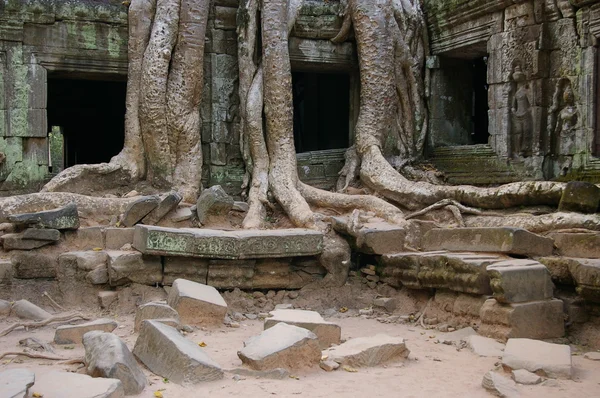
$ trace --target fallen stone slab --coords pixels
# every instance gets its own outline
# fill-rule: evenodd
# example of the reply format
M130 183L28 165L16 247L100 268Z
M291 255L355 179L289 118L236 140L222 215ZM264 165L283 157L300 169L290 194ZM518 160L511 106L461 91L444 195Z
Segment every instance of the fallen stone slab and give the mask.
M552 254L553 250L553 240L535 234L523 229L507 227L489 227L487 228L461 228L445 229L437 228L429 231L423 236L422 245L424 250L439 250L485 252L494 253L506 253L518 255L523 255L531 257L536 256L548 256Z
M492 394L502 398L518 398L520 395L517 389L516 383L512 380L496 372L492 371L485 374L482 382L482 386Z
M466 342L469 348L477 355L483 357L502 357L505 345L493 339L481 336L475 335L471 335L466 338Z
M600 303L600 259L569 258L568 267L576 286L576 290L578 294L588 301L596 303Z
M147 215L142 219L142 224L153 225L157 223L161 220L171 211L176 208L183 198L179 193L175 192L170 192L170 193L160 198L160 203Z
M99 319L94 321L76 325L64 325L57 327L55 332L54 343L59 344L81 344L83 339L84 334L93 331L111 332L118 326L116 321L109 319Z
M314 333L318 338L321 349L329 348L333 344L339 344L341 340L341 327L334 323L325 321L319 313L314 311L291 309L278 309L270 312L271 317L265 319L264 326L264 331L282 322L287 324L307 329Z
M109 281L111 286L118 286L133 283L137 283L152 286L162 282L162 263L160 257L152 256L145 256L136 251L118 251L108 250L106 252L108 256L108 267Z
M227 312L227 305L224 299L214 287L182 279L178 279L174 281L167 300L168 305L177 311L182 322L186 324L201 324L204 326L221 326Z
M46 311L34 304L24 299L16 301L12 306L11 313L12 314L22 319L25 319L37 321L44 320L50 318L52 315Z
M584 354L584 358L589 360L596 361L600 361L600 352L589 352Z
M29 389L35 384L35 374L31 371L27 369L21 369L17 368L15 369L10 369L0 372L0 396L4 398L25 398L29 397Z
M46 246L55 242L47 240L39 240L25 239L23 233L12 233L10 234L6 234L2 236L3 247L5 251L14 250L31 250Z
M503 303L515 303L545 300L553 297L553 292L554 286L552 282L550 274L546 266L536 261L527 259L513 259L496 263L487 266L487 271L490 277L490 285L493 291L493 295L496 300Z
M588 182L578 181L570 181L567 184L562 194L560 202L559 201L558 211L586 213L590 214L595 213L599 210L600 202L600 188L594 184Z
M152 302L141 305L137 308L136 313L134 324L134 331L137 332L138 331L142 321L150 319L173 319L179 323L179 315L176 310L175 310L166 303L158 302Z
M542 382L542 378L538 375L534 373L528 371L524 369L512 370L512 376L514 381L519 384L528 385L534 385L538 384Z
M35 383L35 393L43 394L43 398L123 398L125 395L122 383L119 379L97 378L93 378L87 375L68 372L52 371L38 376Z
M113 334L99 331L92 331L86 333L83 337L83 343L85 350L85 363L87 366L87 373L93 377L100 377L120 380L126 395L136 395L141 393L147 384L147 380L133 355L123 341L117 336Z
M332 360L326 359L328 360L322 360L319 364L320 368L328 372L330 372L338 369L340 365L336 362Z
M557 232L549 233L548 237L553 239L559 254L565 257L588 258L593 258L600 259L600 232L592 232L578 233L573 233Z
M159 205L160 199L158 196L143 196L129 204L124 212L120 223L126 227L132 227L139 222L153 210Z
M371 337L364 337L352 339L340 345L323 351L323 355L343 366L348 366L356 368L365 367L372 367L395 361L399 361L407 358L410 352L406 347L404 339L383 334L379 334Z
M227 214L232 208L234 204L233 198L226 193L221 186L216 185L204 190L203 190L198 199L196 204L197 208L198 221L202 224L206 223L211 216L222 216Z
M187 207L181 207L177 208L177 209L171 217L170 220L173 222L180 222L185 221L191 219L194 215L194 214L191 209L192 208L185 206Z
M141 225L136 225L133 247L143 253L164 256L204 257L209 258L234 259L269 258L284 257L310 256L322 253L323 247L323 234L318 231L303 229L253 230L228 231L194 228L169 228Z
M513 370L524 369L531 372L553 378L560 378L571 379L572 375L572 365L571 350L568 345L564 345L548 343L537 340L516 338L516 339L508 339L502 359L502 365L506 368Z
M56 229L29 228L23 231L22 238L26 240L31 240L50 241L55 242L60 240L60 231Z
M12 215L8 216L8 221L16 225L31 226L33 225L38 228L44 228L62 230L74 230L80 228L80 222L76 204L74 203L70 203L64 207L52 210L32 213L27 213Z
M238 356L244 364L255 370L265 370L278 368L293 369L297 369L311 367L318 365L321 359L321 352L318 341L317 336L313 333L306 329L282 323L278 323L272 327L263 331L257 336L253 337L244 343L244 348L238 352Z
M133 350L135 356L154 373L175 383L185 385L195 384L206 381L213 381L223 378L223 372L218 364L213 360L196 344L182 336L176 329L154 320L146 320L141 323L140 333Z

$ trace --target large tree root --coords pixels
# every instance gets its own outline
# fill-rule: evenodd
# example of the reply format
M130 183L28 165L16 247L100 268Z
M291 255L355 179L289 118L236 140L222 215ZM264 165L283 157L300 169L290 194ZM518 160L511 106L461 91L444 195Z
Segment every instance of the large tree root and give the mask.
M8 356L25 356L31 358L39 359L56 360L62 360L60 361L68 360L68 358L61 357L48 355L40 354L25 352L3 352L5 353L0 353L0 359L2 359Z
M4 336L21 327L26 328L37 328L45 326L52 323L59 322L67 322L80 319L83 320L88 320L91 319L79 313L72 313L70 314L63 314L55 315L42 321L28 322L20 322L16 323L1 331L0 332L0 337Z

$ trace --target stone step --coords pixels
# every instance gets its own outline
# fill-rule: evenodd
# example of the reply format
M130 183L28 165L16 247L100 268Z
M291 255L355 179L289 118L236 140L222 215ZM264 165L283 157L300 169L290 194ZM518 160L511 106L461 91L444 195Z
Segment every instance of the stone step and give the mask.
M479 253L455 253L443 251L435 251L433 252L409 252L382 256L380 263L380 273L382 281L396 287L404 286L417 289L430 288L444 288L459 292L484 295L491 295L490 279L486 269L489 265L508 260L509 257L497 254Z
M558 254L568 257L587 258L593 258L600 259L600 232L590 232L588 233L565 233L559 232L551 233L547 236L553 239L558 251Z
M600 303L600 259L596 258L555 257L544 257L537 260L546 265L550 272L553 280L562 284L576 286L577 293L586 300L595 303Z
M547 256L553 253L553 240L532 233L523 229L507 227L489 227L487 228L437 228L429 231L423 236L422 245L424 250L439 250L502 253L532 257L537 256Z
M353 238L352 246L358 251L363 253L381 255L399 252L404 250L404 244L406 235L406 231L397 225L392 224L385 222L369 222L362 224L360 228L356 231L349 227L347 218L343 217L333 217L333 227L336 231Z
M137 225L134 235L134 248L145 254L232 259L240 259L308 256L320 254L323 250L323 234L317 231L302 229L259 230L246 230L228 231L192 228L166 228L142 225Z
M527 259L511 259L488 265L487 270L491 280L490 284L493 291L493 295L496 300L503 303L514 303L544 300L552 298L554 285L551 280L550 274L546 266L536 261Z

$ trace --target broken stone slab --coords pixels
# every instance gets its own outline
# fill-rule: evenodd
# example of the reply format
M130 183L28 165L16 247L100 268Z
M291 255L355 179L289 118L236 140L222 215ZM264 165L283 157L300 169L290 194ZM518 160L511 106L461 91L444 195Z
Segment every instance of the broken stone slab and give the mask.
M153 226L137 225L135 230L133 247L143 253L164 256L202 257L228 259L245 259L308 256L320 254L323 250L323 236L321 232L305 229L252 230L227 231L193 228L166 228Z
M175 192L170 192L170 193L160 198L160 203L152 211L142 219L142 224L153 225L157 223L161 220L171 211L176 208L183 198L179 193Z
M404 244L406 236L406 231L397 225L385 222L370 222L361 224L359 229L356 230L349 226L349 220L344 217L333 217L332 227L338 232L353 237L353 245L358 251L370 254L376 254L381 255L402 252L404 249Z
M31 213L27 213L12 215L8 216L8 221L16 225L29 226L34 226L38 228L44 228L62 230L74 230L80 228L80 222L76 204L75 203L71 203L63 207L53 210Z
M478 332L484 336L502 340L510 338L522 338L543 339L558 338L564 336L564 318L563 301L555 299L523 303L501 304L494 299L490 299L485 302L480 311L481 324Z
M592 214L598 212L600 205L600 188L594 184L581 181L570 181L567 184L562 194L560 202L559 201L558 211L563 212L575 212Z
M258 335L253 337L244 343L244 348L238 352L238 356L244 364L255 370L265 370L278 368L295 369L317 366L321 359L321 350L319 347L317 336L309 330L284 323L278 323L272 327L263 331Z
M482 382L482 386L492 394L502 398L518 398L520 395L517 389L516 383L512 380L496 372L490 371L485 374Z
M527 259L511 259L511 260L495 263L487 266L487 271L490 277L490 285L493 291L493 295L496 300L503 303L514 303L545 300L553 297L553 292L554 286L552 282L550 274L546 266L536 261Z
M10 234L6 234L1 237L3 244L4 250L8 251L11 250L31 250L39 248L54 243L53 241L45 240L39 240L25 239L23 233L12 233Z
M468 338L473 335L477 335L477 333L472 327L463 328L458 330L440 335L439 341L441 342L451 343L463 341L467 341Z
M118 286L130 283L137 283L151 286L162 282L162 263L160 257L150 256L146 256L136 251L116 251L108 250L106 252L108 256L108 269L110 286Z
M138 331L142 321L150 319L171 319L175 320L179 323L179 315L176 310L175 310L166 303L158 302L151 302L142 305L137 308L136 313L134 324L134 331L137 332Z
M160 199L158 196L143 196L129 204L126 209L121 220L121 224L127 227L132 227L139 222L153 210L159 205Z
M282 322L291 325L307 329L314 333L318 337L320 348L325 349L334 344L339 344L341 340L341 327L334 323L325 321L318 312L305 310L283 309L278 309L270 312L271 317L265 319L264 328L266 330Z
M376 298L373 302L373 306L384 308L386 311L391 313L396 309L397 305L397 300L394 298L379 297L381 298Z
M224 299L214 287L182 279L178 279L174 281L167 300L168 305L177 311L182 322L186 324L199 324L211 326L219 326L223 323L227 310L227 305Z
M528 371L524 369L512 370L512 376L514 381L519 384L526 385L534 385L538 384L542 382L542 378L538 375L534 373Z
M488 227L486 228L460 228L446 229L436 228L427 232L422 239L423 250L439 250L485 252L494 253L504 253L529 256L550 256L553 251L553 240L535 234L523 229L508 227Z
M226 215L232 208L234 204L233 198L226 193L221 186L216 185L204 190L203 190L198 199L196 204L197 208L196 212L197 212L199 222L202 224L206 223L211 216L219 216Z
M168 379L173 382L184 385L191 385L206 381L213 381L223 378L223 372L218 364L213 360L196 344L182 336L176 329L154 320L146 320L141 323L140 333L133 350L135 356L154 373Z
M322 360L319 364L320 368L328 372L330 372L338 369L340 365L336 362L332 360L326 359L328 360Z
M181 207L177 208L177 209L171 217L170 220L173 222L180 222L188 220L192 218L194 214L191 208L186 206L185 207Z
M589 352L584 354L584 358L589 360L596 361L600 361L600 352Z
M571 379L572 375L572 364L571 349L568 345L554 344L532 339L515 338L508 340L502 359L502 365L506 368L513 370L524 369L531 372L553 378L560 378Z
M99 331L92 331L84 334L83 339L83 343L85 350L85 363L87 366L87 373L93 377L100 377L120 380L126 395L136 395L142 392L147 384L147 380L133 355L123 341L117 336L113 334Z
M364 337L352 339L338 346L333 347L323 351L323 355L343 366L348 366L356 368L365 367L372 367L395 361L399 361L407 358L410 352L406 347L404 339L383 334L379 334L371 337Z
M55 242L60 240L60 231L56 229L34 228L29 228L23 231L22 238L26 240L31 240L50 241Z
M505 345L493 339L477 335L471 335L466 338L466 342L469 348L477 355L483 357L502 357Z
M7 398L25 398L29 397L29 389L35 384L35 375L31 370L17 368L15 369L10 369L0 372L0 396Z
M46 398L123 398L125 394L121 381L117 379L99 378L92 378L91 376L68 372L53 371L39 375L35 383L35 390Z
M576 290L578 294L588 301L596 303L600 303L600 259L569 258L568 267L576 286Z
M15 302L12 306L11 313L16 316L22 319L26 319L30 320L39 321L47 319L51 317L52 315L46 311L34 304L28 301L23 299Z
M553 239L559 254L566 257L587 258L593 258L600 259L600 232L592 232L578 233L553 232L547 235L548 237Z
M117 322L110 319L101 319L81 324L73 325L63 325L56 328L54 339L54 344L81 344L85 334L92 331L111 332L117 327Z

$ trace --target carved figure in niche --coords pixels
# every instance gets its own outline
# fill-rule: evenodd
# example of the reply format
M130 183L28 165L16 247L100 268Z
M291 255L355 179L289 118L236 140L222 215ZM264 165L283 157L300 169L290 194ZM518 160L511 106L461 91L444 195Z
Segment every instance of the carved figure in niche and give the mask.
M575 103L575 98L571 83L569 79L563 78L558 81L554 92L552 105L549 111L548 132L551 134L552 152L556 154L573 154L575 143L575 132L579 116L579 112Z
M514 66L512 76L514 93L511 100L511 145L513 157L520 156L525 157L531 155L532 129L532 123L531 104L529 98L529 86L525 75L522 71L521 66L517 64Z

